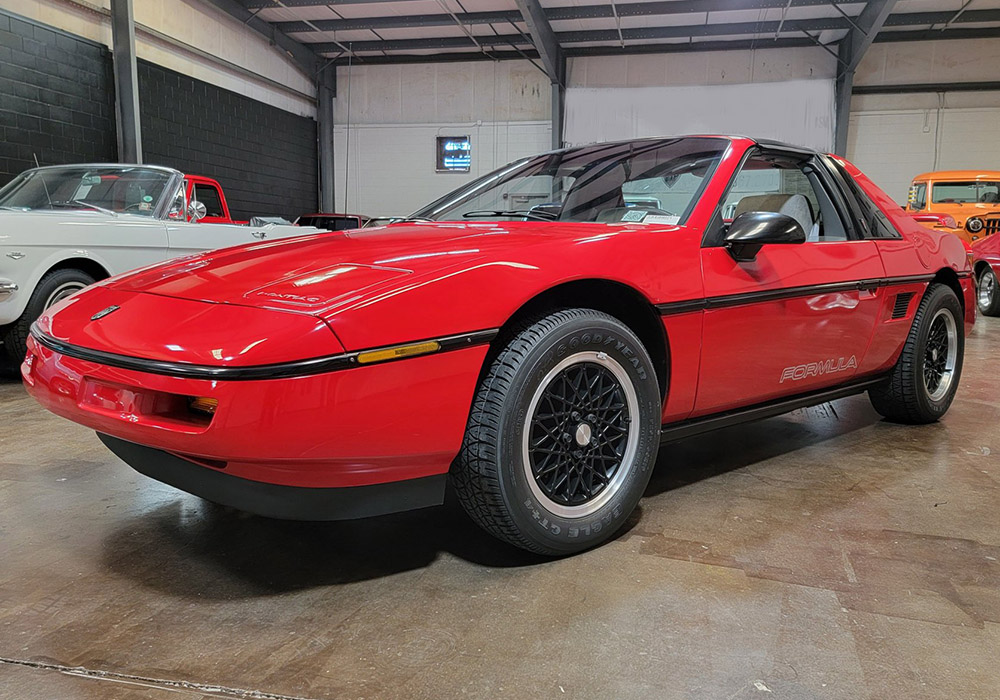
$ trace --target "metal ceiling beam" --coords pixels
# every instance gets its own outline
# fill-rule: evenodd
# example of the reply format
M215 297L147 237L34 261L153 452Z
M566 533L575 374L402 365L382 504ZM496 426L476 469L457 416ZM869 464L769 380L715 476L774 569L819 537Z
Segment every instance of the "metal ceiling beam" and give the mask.
M840 155L846 155L851 101L855 70L889 18L896 0L869 0L854 22L854 25L839 45L838 56L841 66L836 79L835 101L836 109L834 141L834 152Z
M557 149L562 147L565 92L566 60L560 43L545 13L538 0L515 0L519 11L528 29L531 41L550 80L551 92L551 128L552 148Z
M742 10L756 10L774 8L819 6L828 5L832 2L840 4L856 3L860 0L667 0L656 2L624 3L616 6L620 16L666 15L675 14L715 12ZM545 12L549 19L579 19L601 17L614 17L614 12L610 4L573 7L545 8ZM290 8L321 7L347 4L354 5L375 4L394 0L281 0L282 5ZM242 5L251 10L269 9L279 7L275 0L242 0Z
M346 31L413 28L420 27L453 26L457 20L466 25L505 24L522 21L522 14L514 9L496 11L456 13L454 17L448 14L415 15L302 21L276 21L271 23L285 33L304 33L316 31ZM913 26L955 23L988 22L1000 22L1000 9L967 11L957 18L954 11L940 11L893 14L887 20L884 26ZM549 22L567 20L603 18L615 19L611 5L551 8L544 11ZM684 0L667 3L667 8L662 7L664 3L639 3L616 5L619 17L627 17L678 14L672 11L674 6L689 4ZM767 4L784 7L787 2L775 0ZM847 21L853 23L854 18L850 17Z
M564 47L568 44L585 42L638 41L660 39L688 39L696 37L739 35L760 35L773 34L779 25L778 21L705 24L634 28L612 29L554 32L556 42ZM396 51L427 49L465 48L475 46L468 37L454 37L360 41L351 42L355 52ZM790 33L800 33L804 31L842 30L850 28L850 21L841 17L804 20L784 20L784 30ZM514 46L533 45L524 34L508 34L498 35L484 34L476 38L481 44L495 46ZM317 42L308 44L320 53L338 50L335 44L328 42ZM772 39L760 42L761 47L769 46Z
M564 53L567 58L586 56L600 56L675 53L684 53L762 48L762 42L758 39L744 39L746 40L708 41L690 43L660 44L634 44L623 47L618 44L607 46L565 48ZM526 58L537 58L537 53L532 48L517 52L511 51L502 52L492 51L487 55L477 52L463 52L424 54L403 54L372 56L358 56L354 58L354 64L378 65L481 61L485 60L522 60ZM766 48L789 48L812 47L816 44L809 38L787 38L783 37L776 40L767 40ZM346 58L336 61L336 65L346 65Z
M868 49L889 18L891 11L897 0L869 0L863 10L856 18L855 25L843 41L846 46L843 58L847 61L846 71L853 72L860 63Z
M880 32L873 43L884 43L918 41L955 40L964 40L986 38L1000 38L1000 27L981 27L977 28L951 28L944 30L887 31Z
M316 79L321 60L312 48L290 37L280 29L260 18L251 10L236 0L201 0L207 4L213 6L231 16L268 39L273 45L283 51L312 80Z

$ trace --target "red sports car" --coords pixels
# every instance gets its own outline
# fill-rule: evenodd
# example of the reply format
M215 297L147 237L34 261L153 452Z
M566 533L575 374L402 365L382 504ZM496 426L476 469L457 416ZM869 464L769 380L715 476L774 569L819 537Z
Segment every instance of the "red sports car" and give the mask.
M1000 285L998 285L997 271L1000 271L1000 235L993 234L973 243L971 247L974 255L974 269L977 286L977 299L979 311L985 315L992 316L1000 316Z
M35 325L22 371L28 390L49 410L96 430L109 448L140 472L209 500L268 516L299 519L344 519L440 504L449 477L470 517L495 536L536 553L566 554L590 547L612 536L639 502L662 441L866 391L878 411L896 422L925 423L941 418L952 402L961 374L965 334L976 318L971 261L960 239L922 227L850 164L838 158L772 142L709 136L643 140L576 147L519 160L436 201L402 224L265 242L184 258L104 281L51 308Z

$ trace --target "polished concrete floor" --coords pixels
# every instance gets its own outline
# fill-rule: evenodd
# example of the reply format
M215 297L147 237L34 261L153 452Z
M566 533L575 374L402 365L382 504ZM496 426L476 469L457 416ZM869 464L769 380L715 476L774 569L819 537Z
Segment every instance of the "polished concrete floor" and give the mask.
M139 476L106 451L91 432L41 411L16 382L0 383L0 698L190 699L199 698L627 698L760 699L857 698L998 698L1000 688L1000 319L981 319L968 343L965 375L953 409L940 424L909 428L882 422L862 396L666 446L651 485L627 532L597 551L555 562L522 554L479 533L454 506L366 521L335 524L279 523L214 507Z

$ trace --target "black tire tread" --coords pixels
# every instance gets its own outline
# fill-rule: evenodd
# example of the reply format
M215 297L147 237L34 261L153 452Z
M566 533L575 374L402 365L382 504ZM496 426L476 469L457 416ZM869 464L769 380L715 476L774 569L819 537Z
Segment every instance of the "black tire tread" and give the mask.
M917 393L923 380L920 374L920 359L917 355L917 346L921 327L936 294L941 290L955 297L954 292L944 284L932 284L921 300L899 358L885 382L869 390L869 397L877 412L892 421L908 424L922 424L933 422L936 418L930 419L920 405ZM959 318L955 320L961 326L963 319Z
M984 315L993 317L1000 316L1000 289L996 284L1000 284L1000 280L996 279L996 274L991 267L987 267L984 273L992 274L995 278L994 287L994 293L989 307L985 310L979 307L980 312ZM978 307L978 279L977 277L976 301Z
M88 280L87 284L92 284L95 280L88 274L75 268L60 268L46 273L39 281L21 316L6 328L0 347L0 369L6 373L16 372L24 357L27 340L30 333L30 327L44 309L37 309L38 313L35 313L40 298L45 297L45 288L53 278L73 273L78 277L84 277Z
M528 319L517 327L508 335L511 339L494 361L476 393L461 450L450 473L456 495L469 516L482 528L496 537L513 545L536 553L552 554L522 535L509 514L503 499L497 469L496 446L498 442L504 402L519 367L529 353L547 334L566 322L581 318L600 318L620 323L617 319L605 313L588 309L567 309L555 312L540 318Z

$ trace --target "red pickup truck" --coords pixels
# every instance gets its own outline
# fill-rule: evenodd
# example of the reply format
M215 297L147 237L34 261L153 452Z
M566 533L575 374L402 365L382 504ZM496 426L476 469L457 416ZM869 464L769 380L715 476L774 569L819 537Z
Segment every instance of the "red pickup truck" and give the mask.
M197 220L201 223L247 224L249 222L234 220L231 216L227 201L221 186L216 180L205 176L185 174L187 202L197 201L205 206L205 215Z

